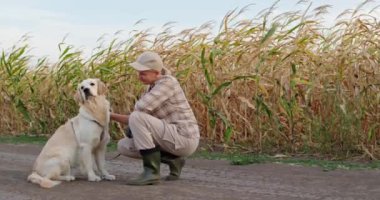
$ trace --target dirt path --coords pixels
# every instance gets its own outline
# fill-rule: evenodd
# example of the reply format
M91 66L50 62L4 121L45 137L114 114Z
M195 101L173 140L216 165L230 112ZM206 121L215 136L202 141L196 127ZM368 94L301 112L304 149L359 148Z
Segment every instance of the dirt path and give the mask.
M26 182L26 178L37 155L41 149L41 146L31 145L16 145L0 144L0 199L10 199L14 200L27 199L89 199L93 200L124 199L131 200L144 199L165 200L172 199L176 200L185 199L268 199L272 200L285 199L375 199L380 199L380 170L354 170L350 171L340 170L325 172L318 168L311 168L278 164L266 164L242 166L233 166L224 161L216 161L197 159L189 159L183 171L182 179L175 182L162 181L160 185L139 187L123 185L126 179L136 176L141 170L140 161L123 157L111 160L115 153L109 153L106 158L109 171L116 176L117 180L112 182L104 181L96 183L86 181L83 176L79 176L77 181L62 184L52 189L41 189L37 185ZM162 165L162 174L168 174L168 168Z

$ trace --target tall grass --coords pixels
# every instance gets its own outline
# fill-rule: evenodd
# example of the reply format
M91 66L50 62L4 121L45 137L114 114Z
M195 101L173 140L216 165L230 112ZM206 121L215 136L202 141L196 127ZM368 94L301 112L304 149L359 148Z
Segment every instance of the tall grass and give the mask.
M59 46L60 58L55 64L49 64L46 58L41 58L35 66L30 67L27 40L9 50L3 50L0 59L0 111L1 115L0 132L5 133L51 134L58 126L77 112L77 106L72 99L77 83L87 77L98 77L108 84L109 98L115 112L126 113L131 111L139 93L144 87L138 83L134 71L128 66L143 50L151 49L162 55L167 66L179 80L185 91L200 124L202 137L217 142L221 142L229 146L236 144L242 144L251 151L260 152L284 152L350 156L359 154L375 159L380 156L378 145L380 134L380 49L380 22L370 13L365 13L360 9L370 1L366 1L353 10L348 10L341 14L333 26L327 27L321 20L330 6L321 6L313 10L308 6L303 10L273 15L275 5L259 13L258 18L238 20L246 8L229 12L220 24L217 34L211 33L214 27L213 23L206 23L202 26L173 33L170 23L166 24L160 33L154 34L148 30L132 31L127 39L121 39L120 33L116 33L114 39L105 46L102 37L90 58L84 60L82 52L63 42ZM122 137L120 132L115 126L111 132L114 139Z

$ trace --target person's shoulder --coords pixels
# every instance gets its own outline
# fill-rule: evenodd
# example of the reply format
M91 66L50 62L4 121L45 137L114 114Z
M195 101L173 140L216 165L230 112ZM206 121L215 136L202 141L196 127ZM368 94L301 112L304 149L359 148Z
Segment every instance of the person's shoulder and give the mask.
M178 81L174 76L170 75L162 75L159 81L161 83L178 83Z

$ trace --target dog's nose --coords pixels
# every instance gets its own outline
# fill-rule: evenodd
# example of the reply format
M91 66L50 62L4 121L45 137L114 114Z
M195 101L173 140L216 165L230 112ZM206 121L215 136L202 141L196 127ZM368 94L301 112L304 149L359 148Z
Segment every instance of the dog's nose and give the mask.
M89 88L85 88L82 90L86 93L90 92L89 91Z

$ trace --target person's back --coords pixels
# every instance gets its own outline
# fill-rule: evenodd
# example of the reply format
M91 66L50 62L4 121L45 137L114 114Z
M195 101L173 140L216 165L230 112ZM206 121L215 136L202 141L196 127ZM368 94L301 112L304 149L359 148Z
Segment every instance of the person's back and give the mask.
M135 110L145 112L166 122L170 124L174 124L178 129L178 133L186 137L193 138L199 138L199 130L197 122L193 112L183 91L177 79L170 75L162 75L159 80L157 80L153 86L148 89L148 90L140 99L135 105Z

